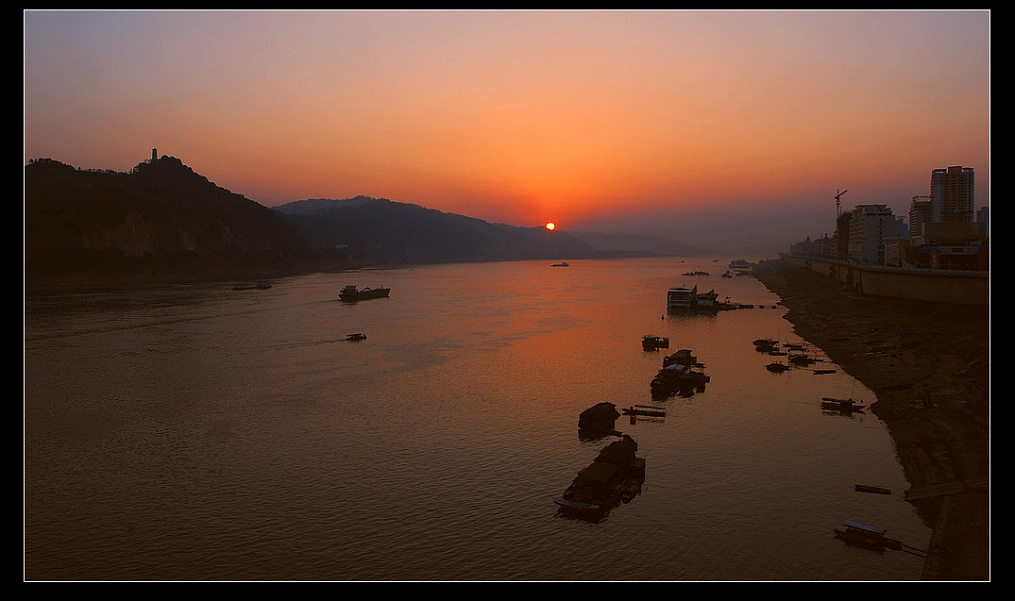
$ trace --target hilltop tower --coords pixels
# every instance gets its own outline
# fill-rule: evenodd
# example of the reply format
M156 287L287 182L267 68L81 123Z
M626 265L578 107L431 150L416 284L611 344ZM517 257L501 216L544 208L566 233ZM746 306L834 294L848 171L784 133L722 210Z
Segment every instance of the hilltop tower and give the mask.
M157 149L153 147L152 152L151 162L154 163L157 161Z

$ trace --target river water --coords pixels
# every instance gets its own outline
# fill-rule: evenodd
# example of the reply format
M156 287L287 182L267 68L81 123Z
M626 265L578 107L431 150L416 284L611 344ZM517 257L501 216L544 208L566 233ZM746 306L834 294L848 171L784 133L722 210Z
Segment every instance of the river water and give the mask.
M741 581L916 580L924 559L901 550L874 551L847 545L832 534L847 519L877 526L912 547L926 549L931 534L902 496L907 486L886 428L872 413L831 414L818 406L823 395L874 401L872 393L811 348L827 375L800 368L775 375L764 365L787 358L762 355L751 342L760 337L801 344L776 297L751 276L720 278L730 260L655 258L573 261L569 267L551 267L549 261L441 265L303 276L277 280L269 290L233 291L231 282L29 296L25 303L24 444L24 575L27 580L506 580ZM665 419L618 419L617 429L634 437L647 464L643 492L596 524L559 516L552 501L612 438L583 440L576 429L579 412L603 400L622 406L652 403L649 385L665 353L692 348L711 379L704 392L664 399ZM667 315L666 288L690 283L757 307L703 315ZM390 298L344 304L336 296L346 283L391 287ZM670 349L647 353L640 345L644 333L670 337ZM857 483L889 487L891 495L854 492ZM368 336L357 343L345 339L353 331Z

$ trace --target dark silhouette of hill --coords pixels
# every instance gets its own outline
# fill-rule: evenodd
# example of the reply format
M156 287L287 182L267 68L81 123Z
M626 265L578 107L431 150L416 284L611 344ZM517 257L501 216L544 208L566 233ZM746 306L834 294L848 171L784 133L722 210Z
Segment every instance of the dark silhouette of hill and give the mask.
M532 259L552 260L603 257L700 254L700 250L672 241L648 237L550 231L542 227L526 228L494 223L411 204L362 196L345 200L307 199L270 209L214 184L173 157L165 156L138 164L129 172L83 170L49 159L32 160L25 168L24 238L26 281L195 278L244 279L343 269L359 266Z
M295 202L275 209L285 215L311 244L347 247L354 261L395 264L408 263L435 263L546 258L555 259L564 256L589 256L597 251L590 245L574 237L542 228L527 228L491 223L478 219L422 207L418 205L360 196L352 199L340 200L315 199Z
M288 220L271 210L210 182L173 157L166 156L140 164L128 173L80 170L47 158L33 161L25 168L24 236L26 277L30 278L153 278L183 276L225 276L284 271L306 246L300 234Z

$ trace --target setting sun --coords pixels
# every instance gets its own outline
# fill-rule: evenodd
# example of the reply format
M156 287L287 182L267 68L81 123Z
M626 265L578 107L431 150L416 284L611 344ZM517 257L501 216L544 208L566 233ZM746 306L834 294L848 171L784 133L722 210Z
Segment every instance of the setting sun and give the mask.
M547 230L551 230L551 231L555 229L555 225L553 222L549 222L545 226Z

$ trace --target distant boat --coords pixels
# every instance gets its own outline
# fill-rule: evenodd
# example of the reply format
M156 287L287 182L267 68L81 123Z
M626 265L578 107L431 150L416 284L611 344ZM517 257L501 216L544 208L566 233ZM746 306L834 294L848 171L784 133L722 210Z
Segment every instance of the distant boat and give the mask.
M263 289L267 289L271 288L271 283L263 280L255 283L241 284L234 286L232 290L246 290Z
M347 341L361 341L366 339L366 335L361 333L351 333L347 335Z
M766 365L766 369L774 373L781 373L792 368L785 364L774 362Z
M382 287L380 288L364 288L360 290L354 284L349 284L343 288L339 295L340 300L349 302L377 298L384 298L389 296L390 289Z
M550 265L553 267L568 267L570 263L564 262L557 263Z

